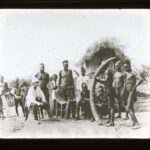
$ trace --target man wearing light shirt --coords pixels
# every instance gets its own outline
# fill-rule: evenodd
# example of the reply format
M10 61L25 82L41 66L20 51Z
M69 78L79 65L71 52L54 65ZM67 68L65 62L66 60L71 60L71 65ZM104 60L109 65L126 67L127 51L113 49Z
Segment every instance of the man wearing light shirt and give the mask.
M86 71L84 67L81 67L81 76L78 76L76 85L76 89L80 92L82 91L82 83L86 83L86 84L89 90L89 81L90 81L88 76L85 75Z
M37 124L40 124L40 122L39 122L37 113L38 109L39 106L43 107L48 113L49 118L52 118L53 116L51 111L49 107L48 108L48 103L43 92L39 86L39 81L38 79L34 77L32 80L32 85L29 89L26 99L26 106L29 108L31 106L33 107L34 119L35 119Z

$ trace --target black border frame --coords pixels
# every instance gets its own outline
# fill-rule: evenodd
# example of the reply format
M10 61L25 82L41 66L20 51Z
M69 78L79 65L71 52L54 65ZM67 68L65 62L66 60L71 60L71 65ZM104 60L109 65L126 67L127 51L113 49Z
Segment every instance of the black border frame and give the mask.
M7 139L0 139L0 148L5 150L8 149L12 149L17 147L19 149L32 149L30 150L39 149L55 149L64 150L69 149L71 150L86 149L88 148L93 150L96 149L116 149L114 150L120 149L118 150L126 149L128 150L133 148L133 150L138 148L143 150L145 149L149 149L150 145L149 139L142 140L136 139L74 139L49 139L51 140L45 139L47 140L39 139ZM0 2L0 9L150 9L149 0L3 0L1 1Z
M43 9L48 8L54 9L58 8L60 9L69 8L77 8L88 9L86 8L94 9L92 8L96 9L101 8L101 9L108 8L120 8L118 9L125 8L149 8L149 0L4 0L0 1L0 8L27 8L25 9L34 8L32 9L37 8Z

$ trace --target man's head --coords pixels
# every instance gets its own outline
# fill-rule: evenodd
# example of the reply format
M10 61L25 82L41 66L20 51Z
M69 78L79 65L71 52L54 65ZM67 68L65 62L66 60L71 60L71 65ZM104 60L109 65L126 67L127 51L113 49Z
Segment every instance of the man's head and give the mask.
M39 84L39 81L35 76L32 80L32 86L35 88L37 88Z
M63 63L64 70L68 70L68 65L69 67L68 62L69 64L68 60L64 60Z
M25 80L21 85L21 87L26 86L28 86L28 84Z
M4 82L4 78L1 74L0 77L0 82Z
M53 80L56 81L58 77L57 78L57 74L54 74L53 76Z
M40 68L40 72L44 72L45 68L44 63L40 63L39 68Z
M126 72L130 72L131 70L131 66L130 61L126 61L124 64L124 69Z
M84 67L81 67L81 75L84 76L85 76L86 71Z
M121 63L122 62L118 61L115 63L115 67L117 71L121 70Z
M83 82L82 85L82 89L83 91L87 91L88 89L86 83Z
M20 87L19 86L19 82L17 81L15 81L14 86L16 88Z

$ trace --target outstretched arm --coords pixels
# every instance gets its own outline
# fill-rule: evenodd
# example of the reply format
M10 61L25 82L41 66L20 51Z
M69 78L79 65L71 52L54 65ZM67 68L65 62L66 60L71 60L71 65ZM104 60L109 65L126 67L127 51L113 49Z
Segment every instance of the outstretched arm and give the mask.
M79 74L75 69L74 71L78 78Z
M102 84L106 84L108 82L109 78L109 76L107 75L105 75L105 79L102 80L102 79L95 78L97 82L98 82Z

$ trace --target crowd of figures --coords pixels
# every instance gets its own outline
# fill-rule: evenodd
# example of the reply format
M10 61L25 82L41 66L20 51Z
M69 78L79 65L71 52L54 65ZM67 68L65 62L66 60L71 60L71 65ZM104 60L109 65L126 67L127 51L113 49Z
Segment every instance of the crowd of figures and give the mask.
M34 118L37 124L40 124L40 118L44 118L44 112L47 112L48 117L52 120L56 120L56 116L61 115L62 118L64 112L64 118L68 119L72 118L76 120L84 119L88 119L95 122L90 103L90 95L91 89L90 78L86 75L86 71L84 67L81 67L81 74L74 70L77 76L76 83L74 80L73 75L73 71L69 67L69 63L66 59L62 62L63 68L58 75L56 74L53 75L53 80L50 82L49 74L45 71L45 67L42 62L39 66L39 71L33 78L30 87L25 82L21 85L16 81L13 88L10 90L6 82L4 82L4 77L0 75L0 108L1 118L4 118L4 113L5 101L2 97L8 94L12 95L14 99L15 109L17 116L19 116L18 109L19 103L26 121L31 109L33 112ZM100 119L105 116L109 116L105 126L110 127L115 125L115 113L119 113L118 114L117 118L122 118L122 111L124 110L126 114L126 118L122 119L129 119L129 114L133 123L131 125L133 129L139 128L140 126L136 117L133 104L136 100L136 88L143 80L139 77L137 81L137 75L132 71L130 61L123 62L122 64L120 60L115 63L115 74L107 65L103 72L103 77L100 76L95 78L96 82L98 83L95 94L95 105L98 111ZM48 84L50 84L50 88L48 88ZM57 111L60 110L60 112Z

